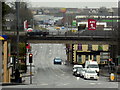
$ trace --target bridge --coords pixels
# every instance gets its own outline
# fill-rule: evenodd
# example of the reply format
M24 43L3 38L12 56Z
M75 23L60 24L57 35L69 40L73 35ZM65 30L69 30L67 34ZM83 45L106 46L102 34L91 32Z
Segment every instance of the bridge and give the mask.
M71 32L72 33L63 33L65 34L58 33L55 35L52 33L48 34L50 35L44 36L36 36L38 35L31 36L27 36L26 32L19 32L19 38L20 42L36 43L74 43L72 44L77 43L89 44L87 43L95 44L104 44L117 45L117 35L116 31L111 31L111 30L109 31L105 30L107 31L99 30L88 30L84 31L75 33ZM16 32L3 32L3 36L4 34L7 35L8 35L8 39L11 40L17 41L16 40L17 36Z

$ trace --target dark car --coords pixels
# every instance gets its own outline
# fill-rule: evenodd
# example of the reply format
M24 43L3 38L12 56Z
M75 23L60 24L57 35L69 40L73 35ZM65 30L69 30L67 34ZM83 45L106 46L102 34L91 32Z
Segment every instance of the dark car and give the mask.
M58 57L56 57L56 59L55 57L53 61L54 63L55 64L60 64L61 66L62 62L62 59Z
M44 36L49 35L49 31L47 30L34 30L30 32L27 32L27 36Z

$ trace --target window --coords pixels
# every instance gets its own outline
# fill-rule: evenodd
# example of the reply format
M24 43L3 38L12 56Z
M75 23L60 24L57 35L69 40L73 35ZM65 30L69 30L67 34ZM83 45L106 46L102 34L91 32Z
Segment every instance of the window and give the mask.
M86 55L86 62L88 59L88 55Z
M88 50L91 51L92 49L92 44L88 44Z
M98 48L99 51L102 51L103 49L102 45L99 45Z
M78 55L78 63L82 63L82 60L81 55Z
M96 55L93 55L93 60L96 61Z

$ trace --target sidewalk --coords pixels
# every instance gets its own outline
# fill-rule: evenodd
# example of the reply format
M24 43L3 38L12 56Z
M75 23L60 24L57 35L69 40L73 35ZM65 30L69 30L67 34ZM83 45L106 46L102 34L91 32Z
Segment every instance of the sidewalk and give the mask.
M2 86L6 86L13 85L28 85L24 83L17 83L13 82L11 83L2 83L1 87Z
M19 85L28 85L29 84L29 80L30 74L26 73L25 73L21 75L22 79L22 83L11 82L9 83L2 83L1 86L6 86ZM33 74L32 75L33 77Z

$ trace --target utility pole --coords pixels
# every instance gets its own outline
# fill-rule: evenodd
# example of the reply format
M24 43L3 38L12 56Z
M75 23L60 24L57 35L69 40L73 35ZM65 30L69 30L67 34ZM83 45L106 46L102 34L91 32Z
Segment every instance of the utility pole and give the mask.
M18 1L15 2L16 8L16 25L17 37L17 42L16 40L17 44L15 45L17 45L16 49L17 47L17 54L16 62L15 66L16 64L16 69L18 69L19 61L19 45L18 47L19 43L19 12L20 2L19 1L17 2Z
M2 82L2 59L3 61L2 55L2 51L3 47L2 44L3 44L1 39L0 44L0 59L1 57L0 66L0 85ZM2 35L2 2L0 0L0 35Z

